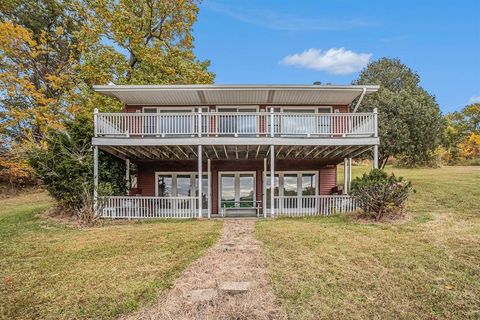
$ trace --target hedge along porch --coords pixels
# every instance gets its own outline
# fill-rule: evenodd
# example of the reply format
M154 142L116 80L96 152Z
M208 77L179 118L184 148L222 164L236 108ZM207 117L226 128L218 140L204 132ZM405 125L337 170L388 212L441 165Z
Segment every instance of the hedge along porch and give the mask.
M378 147L377 113L348 113L347 105L357 98L359 103L365 94L376 91L379 87L349 86L171 86L106 86L96 90L124 99L126 113L110 114L95 114L95 135L93 141L96 160L99 148L125 160L129 167L135 167L134 174L127 170L126 177L132 182L127 196L98 198L96 209L100 216L132 218L149 217L206 217L222 215L242 215L265 216L287 215L296 216L324 214L354 210L355 205L348 195L350 159L372 148L376 151ZM193 91L203 99L213 92L220 95L215 99L209 98L218 105L186 105L184 94ZM342 189L336 183L336 165L345 162L345 184ZM264 99L273 101L275 96L282 97L284 104L266 105ZM247 105L238 102L253 97L259 104ZM292 101L299 102L306 94L311 102L294 105ZM95 167L95 183L98 187L98 171ZM198 183L198 176L203 176L202 183Z

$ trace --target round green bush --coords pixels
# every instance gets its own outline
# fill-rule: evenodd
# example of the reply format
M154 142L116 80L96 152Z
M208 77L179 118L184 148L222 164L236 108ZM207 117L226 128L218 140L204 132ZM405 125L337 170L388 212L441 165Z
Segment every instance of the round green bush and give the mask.
M407 181L402 177L397 177L393 174L389 175L384 171L379 169L373 169L369 172L362 175L364 176L355 178L352 182L351 189L351 194L356 200L357 204L361 209L364 217L376 220L380 220L384 218L396 218L404 215L405 209L405 204L408 197L413 190L411 183Z

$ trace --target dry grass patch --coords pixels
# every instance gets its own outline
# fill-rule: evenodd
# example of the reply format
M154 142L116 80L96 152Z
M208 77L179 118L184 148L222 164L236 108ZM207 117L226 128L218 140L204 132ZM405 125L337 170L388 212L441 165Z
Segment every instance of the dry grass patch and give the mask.
M480 167L447 167L440 169L393 170L396 174L401 175L412 181L416 190L409 203L409 208L412 219L397 224L369 224L355 222L344 216L303 219L282 219L257 223L256 235L265 245L271 283L289 316L296 319L340 319L478 319L480 315L480 264ZM355 168L357 173L367 169Z
M48 319L110 318L136 309L141 305L154 300L158 293L170 286L175 278L194 260L201 256L206 249L216 242L220 234L221 224L214 221L153 221L120 225L108 224L98 227L81 229L39 218L37 214L51 206L49 198L44 194L35 194L0 201L0 302L0 318L31 319L35 318Z

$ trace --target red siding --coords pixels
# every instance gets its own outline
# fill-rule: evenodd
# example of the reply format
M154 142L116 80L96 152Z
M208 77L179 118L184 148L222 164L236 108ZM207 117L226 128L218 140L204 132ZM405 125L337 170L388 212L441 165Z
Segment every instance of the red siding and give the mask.
M331 189L337 185L337 170L336 166L329 166L325 168L321 168L319 171L319 175L320 185L319 191L321 195L328 195L331 193Z

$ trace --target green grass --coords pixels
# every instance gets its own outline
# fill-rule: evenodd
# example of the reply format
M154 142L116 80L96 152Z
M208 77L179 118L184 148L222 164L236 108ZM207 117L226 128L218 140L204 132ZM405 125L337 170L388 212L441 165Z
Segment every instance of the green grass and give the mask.
M163 290L171 286L172 282L190 263L201 255L206 249L217 241L221 228L221 223L213 221L156 221L147 223L117 224L107 224L97 227L80 229L39 218L36 215L51 206L51 201L43 192L13 198L0 201L0 319L73 319L92 318L99 319L110 318L132 311L154 299Z
M291 318L304 319L479 319L480 313L480 167L447 167L439 169L387 169L411 180L416 190L408 204L410 217L407 221L388 224L371 224L355 222L345 216L298 219L279 219L272 221L263 221L257 224L256 235L263 242L268 263L270 281L283 306ZM369 168L355 166L354 175L360 174Z

